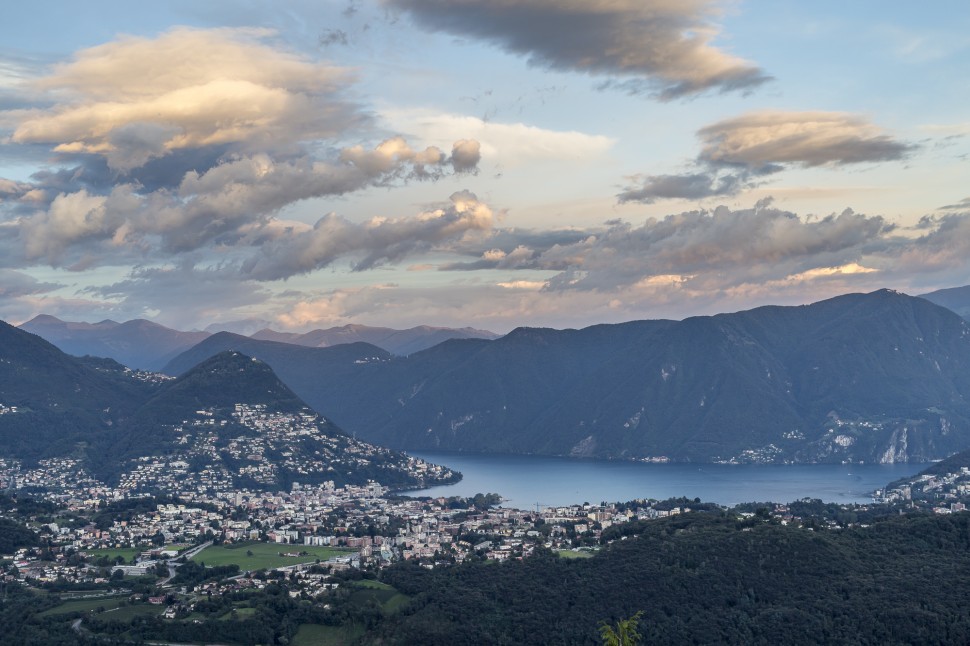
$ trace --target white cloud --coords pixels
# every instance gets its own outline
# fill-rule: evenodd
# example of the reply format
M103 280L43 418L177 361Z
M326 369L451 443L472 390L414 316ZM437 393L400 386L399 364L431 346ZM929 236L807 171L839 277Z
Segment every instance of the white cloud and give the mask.
M340 97L352 78L349 71L295 55L260 42L272 34L264 30L242 29L201 30L178 27L154 39L129 37L78 52L72 62L56 66L53 73L32 83L35 89L47 91L55 100L55 106L22 114L13 135L13 142L51 144L57 152L105 154L112 168L127 171L174 150L217 145L236 145L242 150L280 148L298 142L332 137L365 119L357 108Z
M462 137L470 137L480 143L482 153L491 163L511 167L543 160L590 161L607 153L616 143L613 138L574 131L558 131L545 129L521 123L506 123L486 121L476 117L442 113L426 110L383 110L382 115L394 130L409 132L426 141L453 141Z

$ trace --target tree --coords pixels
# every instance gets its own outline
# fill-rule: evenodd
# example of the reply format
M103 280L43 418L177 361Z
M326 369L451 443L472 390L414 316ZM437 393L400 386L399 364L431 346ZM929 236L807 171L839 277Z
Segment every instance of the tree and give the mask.
M627 619L619 620L615 627L602 620L600 627L600 633L604 646L637 646L642 638L638 630L638 624L643 613L642 609Z

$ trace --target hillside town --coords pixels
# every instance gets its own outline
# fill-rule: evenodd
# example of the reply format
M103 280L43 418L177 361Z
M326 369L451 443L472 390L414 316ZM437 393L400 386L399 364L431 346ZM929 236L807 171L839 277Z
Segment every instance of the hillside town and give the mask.
M471 497L409 497L377 481L338 485L335 480L292 481L286 490L276 486L281 466L291 473L334 473L367 465L381 449L323 433L317 415L267 410L265 406L238 403L228 416L206 409L166 431L177 435L179 450L167 456L139 456L131 460L113 485L94 477L77 458L45 458L29 469L17 460L0 459L0 485L7 508L0 515L20 523L36 537L35 543L0 555L2 582L42 589L81 589L95 599L131 595L132 603L157 604L161 618L186 619L204 599L261 590L283 576L289 595L326 604L352 573L374 575L393 563L411 561L431 570L471 561L505 561L528 558L538 550L582 558L634 532L637 524L698 510L733 514L739 523L773 522L817 529L858 525L878 509L921 509L941 515L963 511L970 491L970 467L959 465L944 473L918 475L874 493L873 505L823 505L819 500L728 510L696 499L653 500L516 509L504 508L497 493ZM408 456L403 466L420 482L435 483L456 476L449 469ZM220 558L234 548L231 567L204 567L207 560ZM20 500L28 500L38 511L18 510ZM300 444L311 439L310 450Z

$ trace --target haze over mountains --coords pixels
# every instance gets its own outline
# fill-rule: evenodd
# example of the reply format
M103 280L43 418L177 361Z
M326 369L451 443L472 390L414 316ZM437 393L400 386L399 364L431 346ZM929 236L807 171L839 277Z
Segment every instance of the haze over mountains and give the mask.
M572 330L520 328L497 340L452 340L404 358L363 343L311 350L226 334L212 336L171 362L165 370L177 375L211 354L233 348L266 361L295 392L361 438L399 448L704 461L771 462L859 461L898 462L936 459L970 446L970 325L956 314L923 299L883 290L869 294L852 294L801 307L763 307L751 311L675 321L642 321Z
M178 331L146 320L138 319L120 323L110 320L97 323L69 322L47 315L40 315L18 326L22 329L42 337L67 353L76 356L109 357L131 368L150 370L160 370L173 358L211 335L208 331ZM408 355L452 338L498 338L495 333L466 327L460 329L420 326L404 330L358 325L345 326L314 330L303 334L278 332L263 328L251 336L256 339L280 341L301 346L324 347L361 341L374 344L393 354Z

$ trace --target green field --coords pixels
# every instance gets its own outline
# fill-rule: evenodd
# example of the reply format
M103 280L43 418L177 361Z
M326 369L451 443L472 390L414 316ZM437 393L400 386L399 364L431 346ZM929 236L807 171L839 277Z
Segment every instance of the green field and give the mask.
M338 627L313 624L302 624L291 642L294 646L339 646L351 642L363 634L363 627Z
M102 614L100 618L106 621L128 623L137 616L158 616L165 610L165 606L154 605L142 603L140 604L120 607L115 610L108 611Z
M143 550L132 548L113 548L115 549L93 550L86 550L85 553L92 559L96 559L105 556L113 561L117 556L121 556L126 564L130 563L134 557L140 554Z
M392 614L407 604L411 598L400 593L394 588L386 584L371 580L361 580L349 584L354 590L350 596L350 602L357 604L364 604L371 600L379 604L385 614Z
M204 563L208 566L238 565L242 571L274 568L303 563L312 563L317 559L325 561L334 556L351 553L355 550L296 545L286 545L271 543L246 543L214 546L209 547L194 556L192 560ZM307 552L308 556L298 557L284 557L279 553L294 553Z
M589 558L593 556L593 552L589 551L558 550L557 553L560 557L567 558Z
M101 597L103 598L84 599L72 601L68 601L60 605L41 612L36 616L41 617L79 612L84 612L93 611L99 608L103 608L106 610L118 608L121 603L127 599L124 597Z
M252 617L256 615L257 609L250 607L238 607L230 611L219 617L219 620L240 620Z

